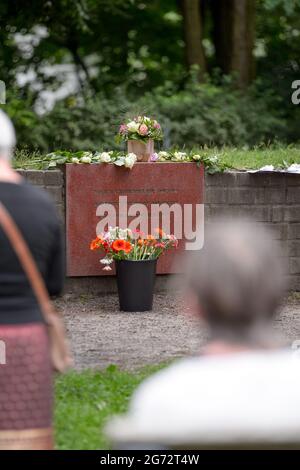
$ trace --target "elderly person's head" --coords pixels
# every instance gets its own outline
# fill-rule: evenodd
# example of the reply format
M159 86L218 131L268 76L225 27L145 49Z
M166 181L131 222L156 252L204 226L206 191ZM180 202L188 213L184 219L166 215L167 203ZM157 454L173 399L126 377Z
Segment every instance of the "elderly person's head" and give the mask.
M282 268L280 258L269 233L253 223L245 222L244 223L227 221L226 223L216 223L206 230L204 248L191 258L187 273L188 288L193 293L197 300L201 314L210 328L213 336L229 337L242 340L247 339L269 322L279 305L283 292Z
M13 151L16 141L15 131L12 123L5 113L0 109L0 161L10 162L12 157Z

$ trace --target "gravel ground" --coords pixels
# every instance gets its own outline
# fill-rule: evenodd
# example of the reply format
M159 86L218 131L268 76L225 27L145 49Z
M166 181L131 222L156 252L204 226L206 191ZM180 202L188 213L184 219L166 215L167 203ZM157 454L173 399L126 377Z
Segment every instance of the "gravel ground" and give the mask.
M207 333L189 313L187 308L184 312L182 300L169 293L162 293L155 296L153 312L135 313L118 312L118 301L116 295L89 296L85 295L78 296L66 295L57 302L59 309L63 312L75 360L76 369L89 368L102 368L114 363L124 369L132 370L140 368L148 364L157 364L174 358L196 353L207 338ZM300 294L294 294L287 299L282 308L279 318L275 321L274 326L290 344L295 340L300 338Z

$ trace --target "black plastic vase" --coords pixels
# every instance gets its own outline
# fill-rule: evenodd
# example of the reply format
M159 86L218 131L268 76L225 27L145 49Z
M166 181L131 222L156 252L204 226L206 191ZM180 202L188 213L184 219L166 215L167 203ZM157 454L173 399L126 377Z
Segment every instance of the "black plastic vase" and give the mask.
M120 310L132 312L141 311L139 312L152 310L154 287L156 271L157 259L152 260L141 260L137 261L131 260L126 260L116 261L116 267L118 291L119 298Z

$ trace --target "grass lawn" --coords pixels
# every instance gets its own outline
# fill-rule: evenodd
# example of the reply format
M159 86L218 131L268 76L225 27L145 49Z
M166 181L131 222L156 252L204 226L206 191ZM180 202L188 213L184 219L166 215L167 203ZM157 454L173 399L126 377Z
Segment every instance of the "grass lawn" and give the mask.
M147 367L138 372L133 373L122 371L112 365L105 370L99 371L70 372L57 378L56 383L56 398L55 417L56 445L57 449L76 450L82 450L105 449L109 448L109 443L103 432L103 427L110 416L125 412L132 394L139 383L148 376L160 369L163 365Z
M277 167L283 164L284 161L289 164L296 163L300 163L300 148L294 147L279 147L275 149L269 148L258 148L250 150L246 150L234 148L227 148L219 150L216 149L216 153L220 158L221 161L230 167L241 170L246 169L256 169L266 165L273 165ZM211 150L206 152L210 154Z
M285 161L289 164L296 163L300 163L300 147L291 145L289 146L277 145L268 147L267 146L257 147L250 149L223 147L225 148L205 148L195 149L200 155L207 156L212 156L217 155L219 158L221 163L233 169L243 170L244 169L256 169L268 164L272 164L276 167L283 165ZM16 168L39 169L31 162L31 158L37 158L40 154L34 153L29 155L28 152L22 151L18 151L14 161L14 165Z

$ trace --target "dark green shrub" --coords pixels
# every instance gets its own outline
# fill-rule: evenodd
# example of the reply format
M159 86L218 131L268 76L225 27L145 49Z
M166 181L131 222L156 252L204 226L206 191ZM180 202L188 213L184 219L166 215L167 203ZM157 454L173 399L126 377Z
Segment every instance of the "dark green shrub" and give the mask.
M137 99L128 98L122 90L117 90L114 96L110 98L99 95L85 100L78 98L70 98L57 104L51 112L40 117L33 113L20 108L20 104L16 103L16 112L13 112L10 105L10 114L15 118L19 139L19 146L46 152L57 149L76 150L96 150L119 147L115 144L114 137L125 113L145 113L153 116L161 122L165 134L164 147L176 146L189 148L207 145L232 145L236 146L253 145L276 140L285 140L288 125L275 108L276 100L271 96L260 95L254 88L245 93L233 89L230 85L216 86L212 84L202 84L190 83L184 90L175 92L165 87L156 89Z

